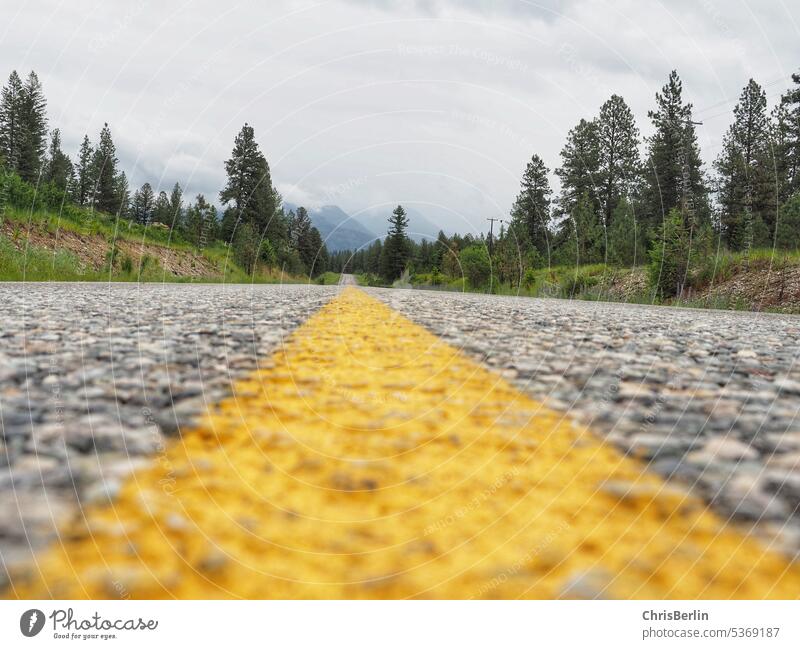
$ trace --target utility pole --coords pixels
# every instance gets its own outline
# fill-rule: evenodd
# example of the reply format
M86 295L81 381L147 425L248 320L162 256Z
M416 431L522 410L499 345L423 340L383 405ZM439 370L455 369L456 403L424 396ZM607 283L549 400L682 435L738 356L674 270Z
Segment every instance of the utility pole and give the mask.
M493 253L493 223L496 221L503 223L503 219L493 218L486 218L490 223L490 229L488 246L489 250L489 256L491 257Z

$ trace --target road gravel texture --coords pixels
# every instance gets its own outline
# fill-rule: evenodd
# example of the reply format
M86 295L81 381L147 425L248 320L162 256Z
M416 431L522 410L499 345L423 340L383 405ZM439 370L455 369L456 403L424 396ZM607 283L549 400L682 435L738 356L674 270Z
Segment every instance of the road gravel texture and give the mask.
M167 442L206 408L229 393L231 382L247 374L296 327L337 293L337 287L290 285L229 285L49 283L0 283L0 552L0 584L6 571L52 540L58 527L79 511L79 505L113 499L127 475L163 454Z
M800 551L800 387L800 320L797 316L684 309L639 305L406 290L366 289L370 293L482 363L502 373L534 398L585 423L626 453L640 458L661 476L686 485L712 505L720 515L761 536L772 547L794 556Z
M585 423L623 451L641 459L661 476L689 487L720 513L790 556L800 551L800 370L796 362L800 339L800 319L793 316L688 310L631 305L404 290L365 289L371 294L489 367L497 370L534 398ZM230 391L231 382L245 376L293 330L340 291L339 287L306 286L75 284L16 284L0 284L0 558L5 569L24 561L54 538L57 529L79 513L81 505L112 500L129 473L161 457L170 437Z

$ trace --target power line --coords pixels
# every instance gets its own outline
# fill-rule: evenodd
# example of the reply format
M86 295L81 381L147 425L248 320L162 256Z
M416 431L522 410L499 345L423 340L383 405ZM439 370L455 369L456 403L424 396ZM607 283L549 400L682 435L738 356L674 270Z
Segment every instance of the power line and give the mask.
M736 101L740 98L737 95L737 97L725 99L719 102L715 103L693 112L694 115L700 114L723 105L727 105ZM791 74L787 77L785 76L760 85L762 88L766 88L791 78ZM724 113L704 119L711 119ZM785 90L791 89L788 86Z

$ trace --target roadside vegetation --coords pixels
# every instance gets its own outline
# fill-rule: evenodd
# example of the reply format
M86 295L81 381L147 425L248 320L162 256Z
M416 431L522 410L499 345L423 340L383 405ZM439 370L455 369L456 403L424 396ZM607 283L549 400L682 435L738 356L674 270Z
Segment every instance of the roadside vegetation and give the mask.
M315 280L328 270L328 252L304 208L286 213L271 178L269 166L257 143L253 128L246 123L235 138L231 156L224 164L228 180L218 196L221 211L201 193L186 202L183 188L177 183L158 189L146 182L133 192L120 165L109 125L105 123L95 144L85 135L74 159L63 151L60 129L49 128L45 95L37 75L32 71L24 81L14 70L0 93L0 280L66 280L271 282Z
M733 108L733 120L710 170L701 158L692 106L684 97L681 79L673 70L648 113L653 135L641 139L633 114L623 98L613 94L590 120L582 119L568 134L556 173L561 189L555 197L550 186L550 168L534 153L523 174L518 195L508 215L499 215L499 229L492 234L439 234L437 240L416 242L405 236L404 210L399 205L390 218L387 238L359 251L333 254L330 267L358 274L362 284L511 294L734 308L800 311L800 73L792 76L793 84L769 111L765 90L751 78Z

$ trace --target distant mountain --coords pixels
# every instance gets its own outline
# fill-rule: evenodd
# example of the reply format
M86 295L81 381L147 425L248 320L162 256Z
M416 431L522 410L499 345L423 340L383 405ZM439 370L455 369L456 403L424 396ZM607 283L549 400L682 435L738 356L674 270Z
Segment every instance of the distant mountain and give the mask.
M319 231L328 250L333 252L341 250L355 250L368 245L376 238L376 234L335 205L329 205L307 210L313 224ZM287 213L291 210L296 212L297 206L293 204L284 202L284 207Z
M404 206L409 222L408 232L410 237L418 242L424 239L435 239L440 229L418 211L413 208L406 207ZM375 210L359 215L359 220L368 228L384 237L388 229L388 220L393 208L384 208L380 210Z

